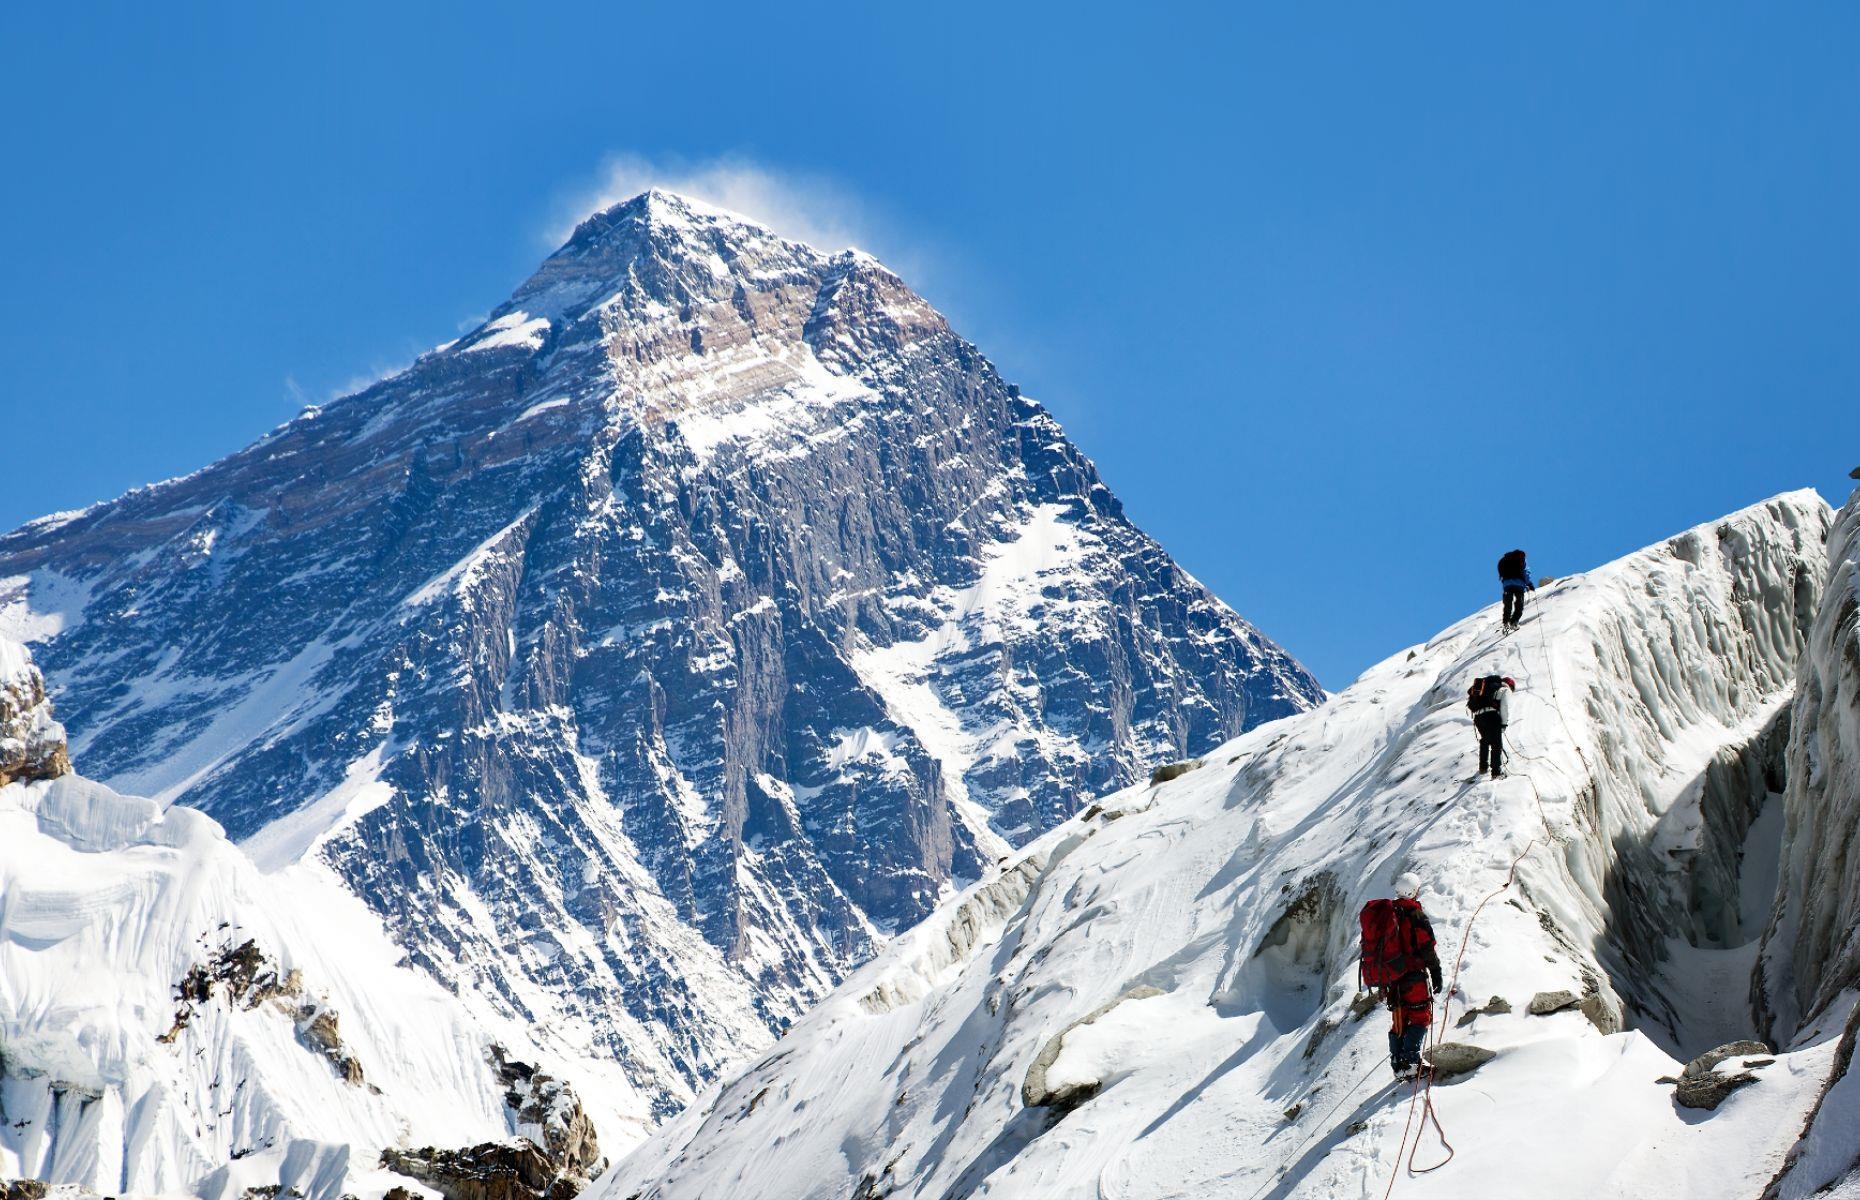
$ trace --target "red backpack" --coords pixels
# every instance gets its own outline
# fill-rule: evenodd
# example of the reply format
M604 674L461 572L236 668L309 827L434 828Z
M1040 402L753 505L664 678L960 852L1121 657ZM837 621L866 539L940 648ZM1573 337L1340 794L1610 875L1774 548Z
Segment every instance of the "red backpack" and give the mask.
M1363 985L1370 988L1391 987L1407 974L1424 967L1415 953L1414 923L1408 909L1387 897L1366 902L1359 914L1362 939L1359 978Z

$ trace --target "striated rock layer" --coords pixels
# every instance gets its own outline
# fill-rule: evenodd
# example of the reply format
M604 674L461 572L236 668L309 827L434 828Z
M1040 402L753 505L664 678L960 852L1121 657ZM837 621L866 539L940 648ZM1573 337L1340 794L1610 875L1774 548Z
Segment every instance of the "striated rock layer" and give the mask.
M384 919L413 961L465 996L535 1028L558 1050L621 1062L648 1118L673 1111L725 1063L761 1045L850 969L995 858L1066 819L1082 801L1322 697L1315 681L1133 528L1089 461L931 307L867 255L819 253L748 223L655 191L592 218L478 329L364 391L303 416L208 469L0 537L0 609L6 626L37 645L86 771L122 789L206 810L266 869L317 857Z

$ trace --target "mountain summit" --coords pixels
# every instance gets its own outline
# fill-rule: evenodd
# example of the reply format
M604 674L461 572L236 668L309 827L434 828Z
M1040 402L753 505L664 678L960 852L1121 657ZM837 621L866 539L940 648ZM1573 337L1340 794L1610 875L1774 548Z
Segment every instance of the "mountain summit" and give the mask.
M410 959L491 1018L522 1021L552 1051L617 1064L632 1087L640 1124L674 1111L724 1065L760 1047L841 977L1000 856L1064 821L1088 798L1321 699L1317 682L1132 527L1090 462L929 305L866 254L823 254L740 219L658 191L591 216L482 326L372 386L300 417L210 468L0 537L0 625L35 647L84 773L123 791L206 810L264 870L320 862L371 909Z

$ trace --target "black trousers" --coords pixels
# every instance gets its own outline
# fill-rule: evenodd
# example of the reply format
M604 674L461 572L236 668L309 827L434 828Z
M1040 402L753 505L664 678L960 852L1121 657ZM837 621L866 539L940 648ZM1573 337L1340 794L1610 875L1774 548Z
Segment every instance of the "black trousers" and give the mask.
M1521 620L1523 614L1525 597L1525 589L1521 587L1515 588L1507 588L1503 589L1502 623L1509 626L1517 625Z
M1499 774L1503 766L1503 736L1504 726L1496 713L1479 713L1473 720L1478 733L1480 754L1479 769L1481 773L1489 771L1494 775Z
M1409 1024L1400 1033L1392 1029L1388 1035L1391 1065L1398 1073L1409 1067L1419 1065L1420 1055L1428 1027L1424 1025Z

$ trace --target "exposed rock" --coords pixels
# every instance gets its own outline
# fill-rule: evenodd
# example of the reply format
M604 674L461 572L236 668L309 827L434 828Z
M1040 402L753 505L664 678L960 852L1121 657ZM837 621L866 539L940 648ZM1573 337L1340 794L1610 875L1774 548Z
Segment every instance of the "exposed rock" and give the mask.
M54 719L40 671L22 645L0 637L0 787L15 781L31 781L57 778L71 770L63 727Z
M364 1074L361 1064L345 1045L340 1037L338 1013L319 1002L309 1002L299 1006L295 1013L298 1039L330 1061L349 1085L360 1085L364 1083Z
M506 1087L505 1102L515 1116L521 1133L542 1149L559 1178L573 1182L577 1188L599 1174L604 1165L595 1128L568 1083L540 1071L529 1064L508 1058L502 1046L491 1045L487 1057Z
M1526 1009L1530 1015L1541 1016L1565 1010L1579 1005L1582 999L1574 992L1565 989L1561 990L1539 992L1534 995Z
M1585 996L1580 1002L1578 1007L1582 1014L1603 1034L1613 1034L1619 1032L1622 1026L1619 1012L1602 994L1596 993Z
M1715 1110L1733 1091L1757 1082L1757 1077L1748 1071L1731 1074L1710 1073L1695 1077L1682 1077L1675 1089L1674 1100L1679 1106L1704 1110Z
M569 1085L525 1062L509 1058L504 1047L494 1044L487 1049L487 1061L506 1090L504 1098L520 1131L516 1138L453 1150L428 1147L412 1150L383 1150L381 1165L437 1189L450 1200L565 1200L576 1195L604 1168L594 1127Z
M1722 1045L1695 1058L1686 1064L1676 1086L1674 1100L1679 1105L1695 1109L1714 1110L1735 1090L1757 1082L1757 1076L1746 1070L1729 1073L1717 1071L1719 1065L1729 1059L1749 1054L1766 1055L1770 1047L1755 1041L1739 1041ZM1759 1062L1745 1062L1744 1066L1766 1065L1774 1059L1766 1059Z
M1687 1063L1682 1072L1682 1078L1696 1078L1712 1073L1720 1063L1727 1059L1744 1055L1767 1055L1772 1051L1764 1043L1748 1040L1727 1043L1702 1054Z
M1497 1052L1478 1046L1464 1043L1446 1042L1423 1051L1422 1058L1433 1070L1435 1077L1443 1080L1470 1073L1497 1056Z
M1511 1013L1512 1007L1507 999L1497 995L1490 997L1486 1005L1481 1008L1470 1009L1461 1015L1455 1022L1456 1027L1463 1027L1470 1024L1481 1015L1499 1015Z
M1203 760L1198 758L1187 760L1167 763L1157 766L1152 772L1150 781L1152 785L1157 785L1177 778L1203 765Z
M9 1181L0 1181L0 1200L44 1200L49 1190L49 1185L44 1181L33 1179L22 1179Z
M519 1138L504 1142L488 1142L460 1150L441 1150L430 1147L414 1150L387 1149L381 1154L380 1166L412 1178L440 1192L449 1200L569 1200L579 1193L582 1184L559 1176L549 1156L527 1139Z
M227 944L205 961L192 966L175 987L177 1006L173 1025L157 1040L172 1044L191 1022L197 1009L219 995L228 1006L251 1011L267 1003L293 1021L298 1042L328 1060L345 1082L358 1086L364 1084L364 1069L340 1038L338 1014L321 1001L306 998L300 971L286 970L251 939Z

